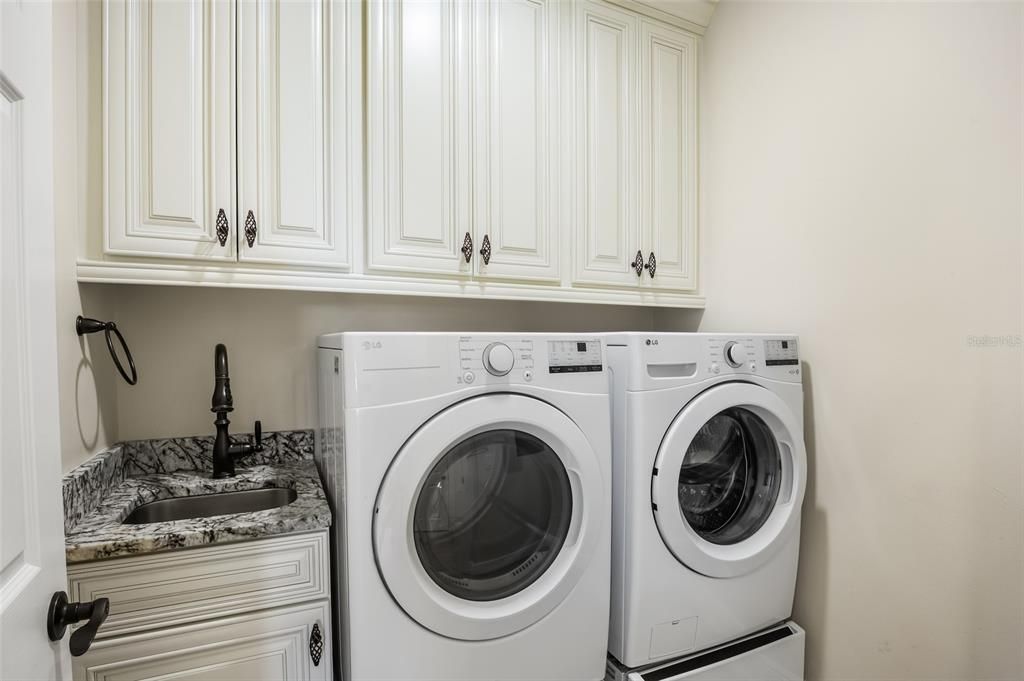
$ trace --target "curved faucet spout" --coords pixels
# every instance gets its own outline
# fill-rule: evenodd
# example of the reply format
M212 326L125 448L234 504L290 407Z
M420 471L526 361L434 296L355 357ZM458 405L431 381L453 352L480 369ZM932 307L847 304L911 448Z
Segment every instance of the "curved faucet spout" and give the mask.
M215 350L215 385L211 403L211 412L229 412L233 410L233 401L231 393L226 345L217 343Z

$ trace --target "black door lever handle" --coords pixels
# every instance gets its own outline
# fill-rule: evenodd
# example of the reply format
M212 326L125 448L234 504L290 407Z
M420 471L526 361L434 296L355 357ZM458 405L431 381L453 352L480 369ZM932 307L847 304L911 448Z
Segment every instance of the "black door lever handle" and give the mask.
M65 591L54 592L49 606L47 616L47 632L51 641L57 641L62 638L68 626L88 619L87 624L74 632L71 637L69 647L71 655L77 657L88 651L100 627L109 615L109 599L100 597L94 601L70 603Z

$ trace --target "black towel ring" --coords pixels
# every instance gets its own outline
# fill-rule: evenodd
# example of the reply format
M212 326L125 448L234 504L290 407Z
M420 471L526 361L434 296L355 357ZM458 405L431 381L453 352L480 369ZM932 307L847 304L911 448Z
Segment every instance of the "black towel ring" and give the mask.
M113 321L105 322L79 315L76 319L76 331L79 336L95 333L100 331L104 332L107 346L113 361L120 374L129 385L135 385L139 377L130 351L122 335ZM111 335L111 331L116 336L122 348L131 371L131 378L126 372L115 350Z

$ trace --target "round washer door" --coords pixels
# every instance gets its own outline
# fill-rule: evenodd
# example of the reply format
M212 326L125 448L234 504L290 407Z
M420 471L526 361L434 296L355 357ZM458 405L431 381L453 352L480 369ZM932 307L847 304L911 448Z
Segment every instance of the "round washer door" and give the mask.
M734 577L751 572L769 561L797 525L806 482L806 455L799 422L784 402L770 390L750 383L728 383L713 387L697 396L673 419L659 450L652 479L652 506L659 532L672 554L689 568L710 577Z
M579 427L560 410L540 400L513 394L488 394L453 405L428 421L403 445L386 474L377 497L373 529L374 548L379 571L392 596L411 618L440 635L463 640L485 640L513 634L535 623L556 607L575 586L597 548L605 513L604 482L596 453Z

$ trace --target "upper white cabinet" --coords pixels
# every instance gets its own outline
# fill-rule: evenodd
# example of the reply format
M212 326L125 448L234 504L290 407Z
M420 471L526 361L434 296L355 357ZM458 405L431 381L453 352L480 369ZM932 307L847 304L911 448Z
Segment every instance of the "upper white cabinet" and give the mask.
M684 291L697 289L698 242L697 183L697 40L692 34L649 22L641 21L640 86L641 123L640 128L640 220L647 264L645 284L656 287Z
M258 262L346 269L350 266L350 234L361 186L359 33L360 13L357 3L334 4L326 1L181 2L107 0L105 4L104 73L106 153L106 252L119 255Z
M554 0L508 0L474 3L445 0L380 0L369 3L367 136L369 180L368 211L369 268L373 270L558 281L556 190L558 167L558 3Z
M231 3L185 0L178 2L131 2L112 0L104 5L106 31L104 45L106 223L105 248L110 253L139 256L183 257L211 260L235 260L235 53L233 39L234 7Z
M577 50L577 161L576 267L574 280L579 283L690 291L697 290L698 241L697 218L697 38L693 34L644 19L617 6L586 0L577 4L576 26Z
M474 258L476 270L482 276L546 280L559 280L558 223L560 77L560 0L504 0L476 5L477 25L476 89L475 206L474 230L479 247Z
M468 272L472 269L460 249L472 241L469 150L471 134L469 115L470 23L471 3L445 0L383 0L368 2L367 127L368 200L367 205L369 269L444 274Z
M574 282L587 284L635 286L639 276L633 269L634 258L643 246L640 236L637 194L639 186L638 175L638 29L639 19L636 15L604 3L583 0L576 5L575 29L576 47L576 159L575 188L577 200L575 219L576 268Z
M334 3L327 0L263 0L238 4L238 215L240 261L350 268L350 225L356 225L360 183L359 125L361 80L358 38L361 18L356 3Z
M698 205L698 68L702 25L638 0L178 0L104 0L103 47L106 218L102 235L88 234L78 269L79 281L196 284L702 307Z

